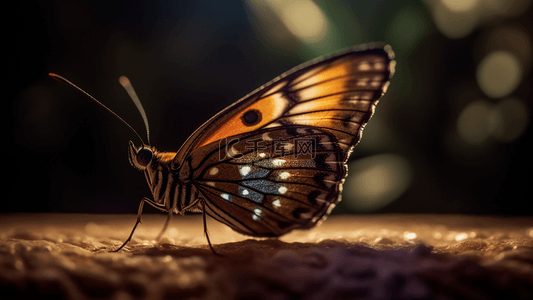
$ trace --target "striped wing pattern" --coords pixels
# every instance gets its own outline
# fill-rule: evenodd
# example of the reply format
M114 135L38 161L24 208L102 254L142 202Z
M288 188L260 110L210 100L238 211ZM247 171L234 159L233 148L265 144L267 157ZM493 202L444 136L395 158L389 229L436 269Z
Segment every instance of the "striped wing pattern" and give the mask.
M279 96L290 100L288 107L281 117L267 126L269 128L291 124L295 124L312 126L332 133L344 153L343 160L347 159L350 152L360 139L364 127L372 115L379 99L387 87L390 74L388 57L374 54L359 56L351 56L318 66L289 81L284 88L277 92L262 97L275 97Z

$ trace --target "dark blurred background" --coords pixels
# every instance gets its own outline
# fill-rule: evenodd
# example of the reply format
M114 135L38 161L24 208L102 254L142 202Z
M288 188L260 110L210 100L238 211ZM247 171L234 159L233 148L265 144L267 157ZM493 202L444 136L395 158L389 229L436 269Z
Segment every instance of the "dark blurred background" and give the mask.
M531 215L530 201L533 197L531 185L532 139L531 113L533 108L531 71L533 39L531 1L478 0L370 1L249 0L245 1L117 1L60 0L56 1L20 1L4 16L13 20L4 30L5 66L2 93L7 105L7 134L3 148L5 181L1 212L136 213L141 197L151 196L143 175L129 165L127 154L128 140L138 141L131 131L108 113L74 90L47 77L48 71L61 74L92 94L125 119L144 136L142 119L118 81L120 75L128 76L145 107L151 126L151 141L159 150L176 151L190 134L211 116L261 85L300 63L356 44L378 41L388 42L396 53L397 71L350 162L343 200L333 213L454 213L510 215Z

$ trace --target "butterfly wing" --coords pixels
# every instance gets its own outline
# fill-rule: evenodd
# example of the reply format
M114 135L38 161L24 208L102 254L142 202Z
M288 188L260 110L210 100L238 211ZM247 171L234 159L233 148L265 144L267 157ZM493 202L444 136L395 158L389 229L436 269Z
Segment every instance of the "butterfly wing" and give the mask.
M199 128L187 141L174 158L173 164L181 169L182 176L199 191L206 203L206 213L237 231L254 236L278 236L296 228L309 228L325 217L338 201L346 171L345 164L353 148L360 140L363 128L372 115L379 99L386 90L390 77L394 71L393 53L389 46L358 46L332 56L306 63L289 71L220 112ZM304 147L308 141L306 149L315 147L315 158L302 156L298 145ZM294 146L280 156L275 150L283 141ZM268 148L258 154L258 141ZM282 159L286 162L278 166Z
M278 236L297 228L308 228L314 226L337 202L346 170L342 157L343 153L332 133L309 126L290 125L281 127L263 129L223 139L219 142L200 148L197 153L185 166L191 170L191 176L197 189L206 199L206 213L237 231L248 235L259 236Z

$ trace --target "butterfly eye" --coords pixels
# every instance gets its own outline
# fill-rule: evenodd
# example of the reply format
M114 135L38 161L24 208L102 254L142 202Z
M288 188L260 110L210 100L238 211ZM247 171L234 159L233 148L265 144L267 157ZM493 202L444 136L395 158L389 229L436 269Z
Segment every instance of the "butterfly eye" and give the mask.
M251 109L251 110L246 111L242 116L241 118L245 126L250 126L254 125L260 122L262 118L260 111L259 111L255 109Z
M151 149L147 148L142 148L144 149L139 150L136 156L136 160L138 164L144 167L145 167L151 162L153 155L153 153Z

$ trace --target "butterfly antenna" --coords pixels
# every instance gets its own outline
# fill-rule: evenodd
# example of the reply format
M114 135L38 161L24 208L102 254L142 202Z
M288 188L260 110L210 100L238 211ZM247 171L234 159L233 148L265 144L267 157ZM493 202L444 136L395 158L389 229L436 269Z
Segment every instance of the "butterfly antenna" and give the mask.
M86 92L82 89L71 82L65 78L59 75L52 73L47 74L54 79L67 85L77 90L92 100L105 109L121 121L135 133L140 140L143 145L146 145L141 137L133 127L127 123L127 122L114 112L95 98ZM145 117L144 113L144 110L140 111L144 118L147 118ZM147 127L147 123L146 119L145 120L146 125ZM142 105L141 108L142 109Z
M136 106L142 117L145 125L147 137L148 144L151 145L149 135L149 126L147 117L144 109L138 97L129 80L126 76L121 76L119 79L120 84L123 86Z

